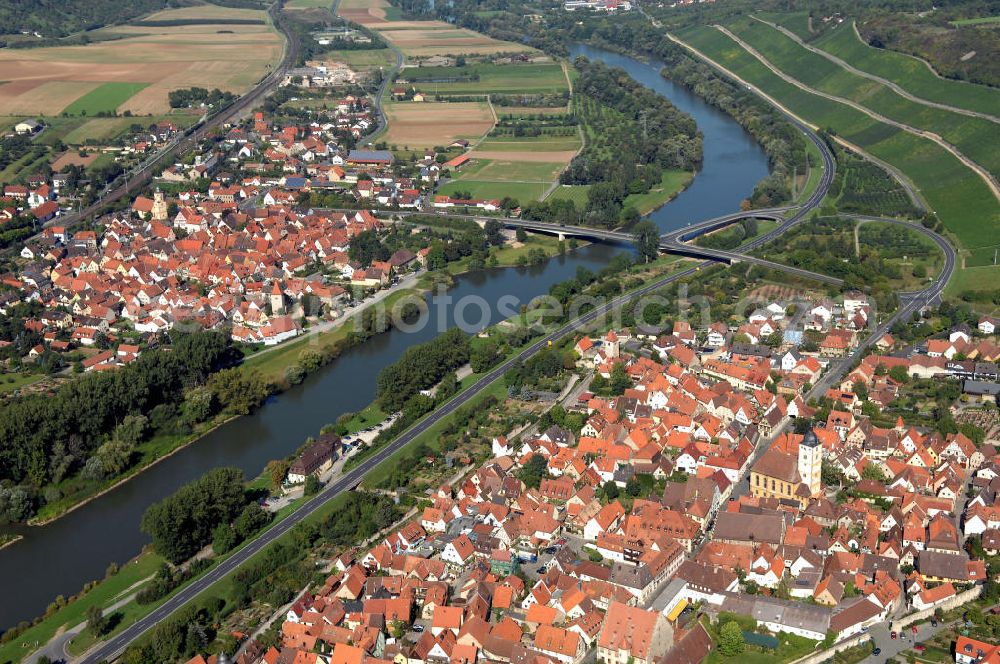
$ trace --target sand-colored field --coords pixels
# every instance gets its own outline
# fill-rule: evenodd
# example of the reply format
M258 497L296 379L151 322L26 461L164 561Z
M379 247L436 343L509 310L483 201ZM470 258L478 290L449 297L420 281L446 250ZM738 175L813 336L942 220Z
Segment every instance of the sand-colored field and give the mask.
M460 138L479 138L493 127L493 118L486 103L465 102L463 103L402 103L386 104L386 110L388 117L388 132L381 138L387 143L401 147L420 148L447 145Z
M436 22L394 22L375 24L369 26L379 31L380 35L411 57L438 55L471 55L516 52L529 52L535 50L529 47L511 42L500 41L473 31Z
M475 158L494 160L504 160L514 162L531 162L535 163L546 162L556 162L567 163L576 155L576 151L550 151L546 152L526 151L506 151L474 150L470 155Z
M378 24L386 23L386 9L391 5L385 0L341 0L337 12L339 16L353 22L374 27Z
M81 157L78 151L68 151L61 154L52 164L52 171L59 172L64 168L71 165L86 167L92 163L100 156L98 152L89 152L86 157Z
M402 30L407 31L411 30L415 31L424 30L454 30L458 28L446 22L433 20L429 21L411 21L402 20L398 21L385 21L373 27L380 31L398 31Z
M75 100L104 82L125 82L148 83L147 87L118 107L119 113L128 110L138 114L162 113L169 110L167 94L170 90L195 86L220 89L240 93L252 87L280 58L282 51L281 38L267 25L242 25L210 23L213 19L236 18L266 19L264 11L230 9L208 5L158 12L146 20L163 20L205 18L206 24L167 27L121 26L114 29L116 33L129 33L135 36L81 46L40 48L20 50L0 49L0 78L8 82L0 86L0 115L58 114Z

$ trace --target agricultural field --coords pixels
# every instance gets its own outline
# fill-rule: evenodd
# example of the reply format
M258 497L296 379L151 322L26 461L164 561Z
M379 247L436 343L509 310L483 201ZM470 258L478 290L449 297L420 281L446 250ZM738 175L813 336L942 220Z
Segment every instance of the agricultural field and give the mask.
M511 116L511 117L534 116L538 115L551 116L555 116L568 114L570 110L568 106L552 107L533 107L511 106L499 106L494 103L494 107L499 117Z
M0 65L5 83L0 86L0 115L58 115L65 111L129 111L140 116L169 112L168 92L175 89L196 86L241 93L253 86L280 58L283 48L281 39L268 22L265 11L199 5L159 12L144 19L143 24L113 26L114 34L125 38L109 41L96 41L105 35L95 30L95 43L82 46L65 46L18 50L0 48Z
M69 115L92 116L102 114L115 114L118 107L124 104L127 100L147 87L149 83L110 82L102 84L84 95L62 110L63 114Z
M512 129L508 127L498 127L469 153L474 160L455 175L456 181L440 189L442 193L449 194L455 191L484 191L489 198L501 198L509 196L523 203L529 200L540 200L550 191L560 175L582 145L575 127L556 127L545 129L554 133L531 137L509 135ZM567 135L559 135L565 132L574 132Z
M440 188L438 193L449 195L459 191L472 193L474 198L496 198L501 199L508 196L523 202L540 199L558 177L565 166L565 162L527 162L498 159L475 159L474 161L453 174L454 180Z
M405 69L401 75L419 91L432 95L541 94L568 92L568 84L561 65L552 62L523 64L478 64L459 67L422 67Z
M511 42L501 41L467 29L455 27L449 24L435 21L397 21L378 24L369 24L368 27L377 30L382 37L401 50L406 57L415 57L441 55L486 55L502 53L536 52L530 47Z
M393 7L385 0L341 0L338 6L337 13L340 17L355 23L373 27L377 24L398 19L398 9Z
M1000 108L1000 90L970 83L944 78L937 75L926 62L915 57L886 49L876 49L863 42L852 23L845 23L823 35L814 45L864 71L891 81L915 96L973 111L996 114Z
M391 6L387 0L341 0L337 9L337 16L378 31L381 36L408 57L424 57L436 55L484 55L504 53L538 52L534 49L517 43L497 40L473 31L457 27L442 21L413 21L403 20L399 9ZM320 0L301 0L306 3Z
M779 25L789 30L805 41L807 41L814 36L808 11L782 13L774 12L756 12L755 15L765 20Z
M389 49L379 49L339 50L327 51L317 56L316 60L343 62L357 71L368 71L383 67L389 68L396 62L395 54Z
M464 180L450 183L441 187L437 193L444 195L452 195L458 192L468 192L473 199L496 199L500 200L507 197L523 202L540 199L551 183L529 182L499 182L471 180Z
M79 116L67 117L53 117L45 118L46 127L33 141L38 144L51 146L60 141L68 145L79 145L112 142L130 130L134 123L146 128L151 124L162 122L171 122L181 129L191 126L201 116L197 114L173 111L173 113L139 117L117 117L91 118ZM13 127L23 117L19 116L0 117L0 131Z
M332 6L331 0L289 0L285 5L286 8L291 9L301 9L324 8L328 8Z
M921 130L932 132L954 146L964 155L985 168L996 177L1000 172L1000 133L996 124L986 119L971 117L911 101L882 84L855 74L817 54L809 51L779 31L761 22L750 19L742 19L726 25L730 30L783 72L811 88L849 100L885 117Z
M961 248L965 249L964 264L970 266L992 264L993 251L1000 240L1000 205L982 180L953 156L932 142L877 121L854 109L800 89L781 79L737 44L719 31L707 26L679 32L679 38L747 82L752 83L794 113L816 126L832 128L840 138L898 168L916 184L945 227L959 240Z
M545 200L547 201L562 200L568 200L573 202L578 209L584 209L588 201L588 193L591 185L558 185Z
M493 125L493 116L487 104L483 102L435 103L391 102L385 105L388 122L388 131L380 138L387 143L402 148L422 148L448 145L458 139L478 139L489 131Z

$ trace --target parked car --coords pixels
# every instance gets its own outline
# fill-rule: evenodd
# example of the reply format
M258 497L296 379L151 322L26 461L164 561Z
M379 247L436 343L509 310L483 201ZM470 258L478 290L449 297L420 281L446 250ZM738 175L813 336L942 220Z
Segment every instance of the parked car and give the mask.
M418 623L413 625L412 630L417 633L422 633L425 629L424 625Z
M875 656L877 656L881 654L881 649L878 647L877 647L873 650L872 654Z
M897 632L893 631L891 632L890 633L890 637L893 641L894 640L897 638Z
M923 652L927 649L926 648L923 644L918 644L914 646L914 650L917 652Z

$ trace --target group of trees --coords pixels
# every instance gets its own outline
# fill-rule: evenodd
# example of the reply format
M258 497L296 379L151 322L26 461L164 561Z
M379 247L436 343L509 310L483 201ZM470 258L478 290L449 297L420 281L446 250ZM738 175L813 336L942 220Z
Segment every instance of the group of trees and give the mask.
M237 98L235 94L215 88L211 90L199 87L192 87L169 91L168 97L171 108L184 108L203 105L216 107L230 103Z
M262 509L253 502L250 511L243 511L249 502L244 486L243 472L234 468L219 468L210 471L200 478L182 487L172 495L150 506L143 515L141 525L143 531L151 536L155 550L173 563L178 563L187 559L212 540L217 528L223 525L228 526L240 515L242 519L237 534L245 537L266 524L269 519L256 512Z
M694 170L702 161L702 142L693 118L677 109L664 97L639 84L622 70L578 58L574 65L581 74L574 88L579 101L574 107L581 121L588 126L591 137L582 152L574 158L560 178L562 184L589 184L588 199L582 220L590 225L613 226L622 222L623 203L628 194L643 193L660 184L664 169Z
M85 30L92 30L109 24L126 22L136 17L163 9L169 4L168 0L131 0L127 4L116 0L90 0L86 2L62 2L55 5L46 0L2 0L0 6L0 33L6 34L31 33L37 32L45 37L59 37Z
M377 400L385 412L393 412L401 409L408 401L422 390L430 388L443 378L446 373L451 372L469 361L470 348L468 336L459 328L451 328L431 341L409 347L398 361L382 369L377 378Z
M54 394L23 396L0 403L0 480L23 486L33 505L42 497L47 501L61 497L42 490L78 472L87 480L102 480L128 469L138 445L153 434L182 432L224 410L237 414L248 412L267 396L271 388L254 372L234 369L222 370L240 356L225 333L214 331L187 333L175 332L170 339L171 349L147 350L134 362L114 372L89 373L63 385ZM25 516L21 509L0 514L0 518L20 520ZM0 336L21 334L0 323ZM19 490L15 503L21 505Z
M768 207L790 200L790 176L796 172L804 172L807 158L805 138L779 111L741 86L721 76L709 66L691 57L682 47L663 37L662 33L641 16L622 18L595 18L582 27L577 36L587 38L597 43L656 57L664 63L663 75L673 81L690 89L706 102L718 108L732 117L752 134L768 155L772 169L772 173L758 184L750 198L754 207Z
M566 369L574 366L575 360L569 350L566 354L555 348L548 348L540 351L523 362L515 363L504 375L504 381L509 391L518 391L525 387L532 387L538 385L541 380L559 375Z

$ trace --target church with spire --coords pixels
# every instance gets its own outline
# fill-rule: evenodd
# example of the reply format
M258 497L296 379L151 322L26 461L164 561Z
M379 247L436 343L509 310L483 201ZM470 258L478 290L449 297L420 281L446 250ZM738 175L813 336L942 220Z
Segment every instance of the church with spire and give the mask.
M788 444L780 445L774 444L753 466L750 474L750 492L752 496L762 498L776 498L780 500L794 501L804 508L808 505L810 499L819 496L822 490L821 475L823 448L814 431L811 429L795 443L799 436L791 435L784 437Z

